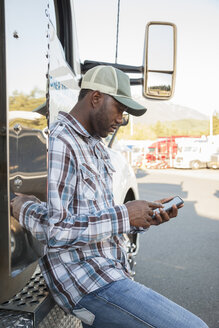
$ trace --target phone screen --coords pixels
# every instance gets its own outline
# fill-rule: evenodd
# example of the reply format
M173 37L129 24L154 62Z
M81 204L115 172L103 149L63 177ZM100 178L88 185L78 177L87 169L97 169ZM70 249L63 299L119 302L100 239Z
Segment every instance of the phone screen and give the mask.
M164 206L163 210L165 210L165 211L170 209L173 205L176 205L177 207L184 203L184 201L178 196L175 197L171 200L168 202L163 204Z
M177 196L176 195L173 199L168 202L163 204L165 206L162 209L165 211L171 210L172 206L175 205L178 207L182 204L184 203L184 202L181 197ZM158 212L159 214L159 208L158 208L154 210L154 213Z

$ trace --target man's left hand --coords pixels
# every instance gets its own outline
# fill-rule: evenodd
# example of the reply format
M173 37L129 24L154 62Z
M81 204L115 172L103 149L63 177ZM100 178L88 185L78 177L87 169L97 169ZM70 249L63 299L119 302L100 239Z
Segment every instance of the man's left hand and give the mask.
M171 210L167 212L160 208L160 212L155 214L155 218L153 219L153 223L154 225L158 225L165 222L169 221L169 219L176 217L178 213L178 208L180 208L184 206L183 204L178 207L175 205L173 205ZM166 198L159 200L154 201L157 202L158 202L163 204L167 202L168 202L174 198L172 197L168 197L170 198Z

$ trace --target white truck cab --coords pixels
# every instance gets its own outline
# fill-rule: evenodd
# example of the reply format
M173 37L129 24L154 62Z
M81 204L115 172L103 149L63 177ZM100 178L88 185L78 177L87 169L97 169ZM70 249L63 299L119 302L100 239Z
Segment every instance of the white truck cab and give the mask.
M194 140L178 145L178 148L176 156L174 162L174 167L177 168L188 168L195 169L204 168L208 167L208 163L210 162L212 154L217 151L216 150L216 145L212 143L207 140Z

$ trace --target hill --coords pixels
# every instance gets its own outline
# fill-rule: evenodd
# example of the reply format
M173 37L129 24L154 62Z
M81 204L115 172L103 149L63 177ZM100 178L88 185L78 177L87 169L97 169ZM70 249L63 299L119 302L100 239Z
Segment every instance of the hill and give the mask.
M203 114L196 110L166 102L160 101L151 101L141 97L134 98L136 100L147 108L146 114L140 117L133 117L133 121L130 120L129 124L119 130L117 137L120 139L152 140L159 137L176 136L193 136L195 137L205 135L209 135L209 131L210 125L208 116Z
M146 114L140 117L134 117L133 122L136 124L140 123L146 125L150 125L154 124L158 121L163 122L168 121L189 120L208 121L209 117L203 114L196 110L186 107L163 101L155 101L146 99L142 97L135 97L135 100L144 105L147 109Z

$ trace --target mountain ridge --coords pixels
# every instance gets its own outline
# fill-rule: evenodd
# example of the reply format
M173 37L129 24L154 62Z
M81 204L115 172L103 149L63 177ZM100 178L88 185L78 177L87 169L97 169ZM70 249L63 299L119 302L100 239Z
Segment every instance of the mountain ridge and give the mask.
M132 121L136 124L140 123L142 124L149 125L154 124L158 121L162 122L169 121L173 121L190 119L203 120L209 120L208 116L199 112L197 110L175 104L169 102L150 100L146 99L142 97L132 97L139 103L147 108L147 113L139 117L134 117Z

